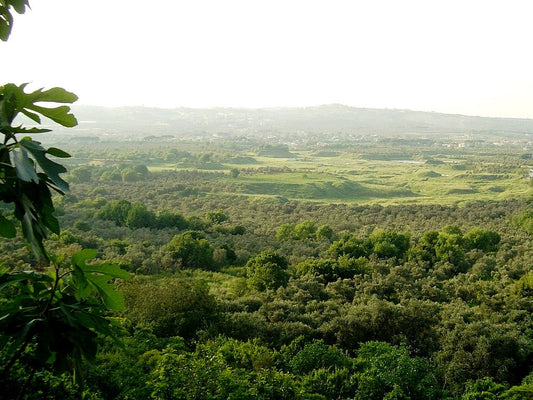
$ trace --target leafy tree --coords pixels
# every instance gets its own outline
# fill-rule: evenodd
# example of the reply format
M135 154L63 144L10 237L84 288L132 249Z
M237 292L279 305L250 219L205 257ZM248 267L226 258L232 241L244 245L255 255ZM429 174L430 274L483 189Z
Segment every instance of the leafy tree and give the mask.
M531 210L526 210L520 214L513 217L513 223L518 226L519 226L523 229L530 234L533 234L533 211Z
M325 239L330 240L333 235L333 231L329 225L323 225L318 228L317 229L315 221L311 220L307 220L297 224L284 224L279 227L276 232L276 239L280 241L293 240L309 240L318 239L320 240Z
M81 244L83 239L80 235L77 235L68 230L63 230L65 231L62 231L59 237L60 241L65 244L67 245L75 243Z
M156 220L155 224L157 228L161 229L166 228L174 228L180 230L187 229L189 225L186 219L182 215L166 211L160 213L156 216Z
M432 231L434 230L425 232L419 240L415 247L410 249L409 255L409 259L416 259L420 261L426 262L432 265L436 262L437 258L435 247L437 243L439 235L439 231Z
M338 269L338 261L331 259L310 259L298 264L296 270L297 275L302 276L308 274L316 276L323 276L326 281L331 282L337 280L339 276L336 272Z
M357 374L358 388L355 399L359 400L388 399L436 399L440 397L440 393L437 381L432 372L431 366L426 360L416 357L410 357L408 350L404 347L393 346L387 343L374 341L363 344L358 351L356 361L361 371Z
M522 297L533 297L533 271L523 275L519 280L515 282L512 289L514 293Z
M169 349L152 353L150 363L154 365L149 384L152 388L152 398L160 400L181 399L211 399L215 400L238 399L270 399L289 400L301 398L298 394L298 386L296 380L289 374L280 372L266 365L255 369L247 368L247 361L255 358L255 354L242 354L246 352L257 352L260 357L264 355L268 349L260 349L258 345L245 343L241 344L230 341L217 340L203 345L199 345L194 353L186 353Z
M316 231L317 229L314 221L310 220L306 221L304 221L294 226L294 233L296 237L300 240L310 239L315 237Z
M71 182L78 183L85 183L91 180L91 169L87 166L81 166L76 168L75 168L69 172L69 179Z
M514 386L502 394L501 398L505 400L529 400L533 399L533 373L531 373L523 379L520 385Z
M233 248L226 244L225 244L216 249L220 251L220 255L224 261L223 264L231 264L235 263L236 260L237 262L237 255L234 250Z
M81 231L86 232L90 231L91 230L91 226L87 221L83 221L79 220L75 222L74 227L75 228Z
M410 246L410 238L408 233L399 233L391 231L374 231L368 238L369 246L371 249L372 253L381 258L389 258L394 257L399 258L403 258L407 252Z
M233 235L244 235L246 232L246 227L242 225L235 225L229 229L229 233Z
M230 170L230 174L232 178L236 179L240 174L240 170L237 168L233 168Z
M349 279L353 278L355 274L369 273L368 260L364 258L354 259L347 256L342 256L337 259L309 259L298 264L296 268L297 275L302 276L308 274L321 277L328 282L333 282L339 279Z
M322 225L317 229L316 234L316 238L320 240L327 239L327 240L331 240L333 238L334 232L332 228L328 225Z
M149 172L147 167L144 165L134 165L136 166L124 168L121 172L122 182L135 182L145 180L148 176Z
M100 176L99 179L100 181L104 181L113 182L111 181L117 182L122 180L122 176L119 170L117 169L112 169L104 171Z
M358 238L354 236L347 236L343 238L332 243L328 250L329 253L335 257L338 257L342 255L345 255L356 259L362 257L368 256L370 253L369 245L367 241Z
M155 214L151 211L147 210L143 204L134 204L129 210L125 219L125 225L130 228L134 229L141 228L150 228L154 226L156 219Z
M190 216L187 220L187 224L189 229L196 230L196 231L203 230L206 226L206 225L205 221L201 218L197 216Z
M492 252L496 251L501 240L501 236L496 232L480 228L474 228L465 234L464 237L466 244L467 249L477 249L481 250L485 252Z
M474 381L470 381L466 383L466 387L465 391L461 397L461 400L496 400L501 398L501 396L506 389L505 385L500 384L493 381L493 379L489 377L485 377Z
M206 213L205 215L205 219L211 223L215 224L219 224L228 220L229 219L227 215L221 210L216 210L218 211L211 211Z
M468 264L465 257L465 240L460 230L455 226L449 226L444 228L438 235L435 245L435 253L438 260L448 262L454 266L458 272L462 272L467 268Z
M295 238L294 228L294 224L283 224L277 229L276 234L276 239L279 241L283 241L290 240Z
M519 327L514 323L507 323L499 320L497 313L492 313L487 316L481 315L477 309L470 307L462 301L455 301L445 306L440 317L446 322L446 329L442 332L440 340L441 344L439 351L435 355L436 362L451 390L456 393L460 393L465 383L471 380L477 380L484 377L492 377L497 381L512 381L523 367L523 363L532 352L528 346L529 338L521 333Z
M266 250L247 261L246 268L249 285L256 290L263 291L267 289L275 289L281 286L285 286L288 281L288 274L286 271L288 264L287 260L272 250Z
M214 268L213 254L214 250L210 243L207 240L202 232L194 231L188 231L174 236L167 245L167 250L170 254L171 258L176 262L179 267L184 268L197 268L210 270Z
M146 165L142 164L138 164L133 167L133 171L134 171L144 177L148 175L149 175L149 171Z
M303 392L307 394L303 398L316 400L339 399L353 399L357 391L357 383L355 377L347 367L342 368L322 368L314 370L309 374L302 377Z
M96 213L96 217L101 219L108 220L112 221L119 226L125 226L128 215L133 205L128 201L123 199L121 200L114 200L106 204Z
M335 348L327 345L321 340L306 343L302 349L289 361L289 365L293 373L297 375L301 375L309 373L313 370L323 368L330 369L346 367L350 365L348 358L342 352Z
M134 326L127 320L120 321L122 346L117 346L115 341L108 338L102 341L96 360L90 371L86 380L86 386L94 393L98 393L98 399L136 400L149 399L151 390L148 386L149 372L153 367L151 363L154 352L165 348L169 350L180 351L187 350L184 341L181 337L165 338L159 338L155 336L149 327L140 325Z
M134 323L152 327L155 335L164 337L179 336L189 339L193 337L198 329L206 329L216 316L217 306L215 299L209 292L208 284L198 281L194 281L176 278L168 278L149 281L141 279L132 280L124 283L122 287L125 299L125 315Z

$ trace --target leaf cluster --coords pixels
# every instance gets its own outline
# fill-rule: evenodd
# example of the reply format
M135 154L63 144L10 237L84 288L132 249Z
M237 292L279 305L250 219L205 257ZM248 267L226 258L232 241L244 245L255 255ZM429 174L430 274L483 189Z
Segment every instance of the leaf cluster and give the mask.
M71 127L77 124L75 117L71 114L69 106L44 107L39 103L72 103L78 99L75 95L60 88L54 88L47 90L39 89L30 93L25 92L26 84L18 86L10 83L0 86L0 131L4 136L3 143L0 143L0 201L14 205L14 217L21 223L23 235L38 256L48 259L43 243L48 231L58 234L60 230L58 221L54 214L54 207L52 201L52 191L64 194L70 187L59 175L67 171L64 166L50 159L49 156L64 158L70 157L68 153L53 147L46 149L42 147L41 143L27 136L19 138L18 134L42 133L50 130L35 127L31 128L13 125L16 117L21 114L40 125L42 115L63 126ZM0 235L11 239L17 233L12 221L0 215Z
M12 274L6 273L0 274L0 339L1 355L8 360L3 370L6 376L15 362L26 362L33 368L52 368L57 373L70 371L73 367L75 374L80 372L82 360L94 361L96 353L96 338L98 334L114 336L110 322L106 317L108 309L120 310L124 309L124 301L121 293L115 290L110 281L115 278L128 279L128 274L117 267L104 263L86 263L97 254L92 250L84 250L73 255L68 266L61 267L57 263L54 272L44 273L32 271ZM54 262L62 262L58 258ZM32 351L26 351L30 346Z
M7 41L11 33L13 26L13 10L19 14L24 14L28 6L29 8L29 0L0 0L0 40Z

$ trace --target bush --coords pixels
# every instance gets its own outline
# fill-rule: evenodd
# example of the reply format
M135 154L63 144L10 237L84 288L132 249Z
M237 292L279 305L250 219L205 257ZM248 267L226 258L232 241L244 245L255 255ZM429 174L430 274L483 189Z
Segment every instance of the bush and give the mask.
M276 289L281 286L286 286L288 279L288 275L286 271L288 264L287 260L284 257L280 256L270 249L259 254L248 261L246 265L247 276L249 285L256 290L263 291L267 289Z
M205 235L201 232L195 231L187 231L182 234L176 235L173 237L167 245L167 250L172 258L180 268L197 268L210 270L214 268L215 265L213 257L214 250L210 243L205 239Z
M217 316L217 305L214 297L210 295L208 285L199 281L192 281L175 278L165 278L159 280L147 281L139 279L125 283L121 288L124 294L126 307L125 316L135 323L151 326L155 335L164 337L181 336L187 339L192 338L199 329L207 329Z

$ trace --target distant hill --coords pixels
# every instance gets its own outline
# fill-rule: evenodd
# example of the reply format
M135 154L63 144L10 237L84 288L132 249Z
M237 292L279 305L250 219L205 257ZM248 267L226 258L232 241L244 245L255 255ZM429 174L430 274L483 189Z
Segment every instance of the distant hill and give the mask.
M216 108L196 109L186 108L166 109L142 107L130 107L110 108L91 106L74 106L74 112L79 121L79 126L69 132L84 138L97 137L101 139L139 139L149 137L182 137L186 138L215 137L249 137L264 138L289 136L293 138L319 135L323 137L330 136L358 136L367 135L394 136L410 134L441 135L491 135L509 137L533 134L533 119L491 118L405 110L357 108L333 104L313 107L293 108L266 108L256 109L234 108ZM57 133L62 134L67 132L54 127Z

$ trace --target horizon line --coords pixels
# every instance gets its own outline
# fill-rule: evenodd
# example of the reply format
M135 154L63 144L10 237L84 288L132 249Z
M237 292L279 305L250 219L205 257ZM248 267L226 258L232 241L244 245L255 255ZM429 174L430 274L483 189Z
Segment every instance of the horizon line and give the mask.
M167 106L137 105L114 105L82 104L73 104L72 107L89 107L113 109L136 108L167 110L176 110L180 109L201 110L230 109L259 110L299 109L319 108L322 107L334 106L354 109L367 110L392 111L437 114L474 118L505 119L522 120L533 120L533 117L507 117L488 115L465 114L456 112L447 112L431 110L419 110L404 108L373 107L353 106L341 103L322 103L324 104L295 106L296 105L286 106L226 106L222 105L218 106Z

